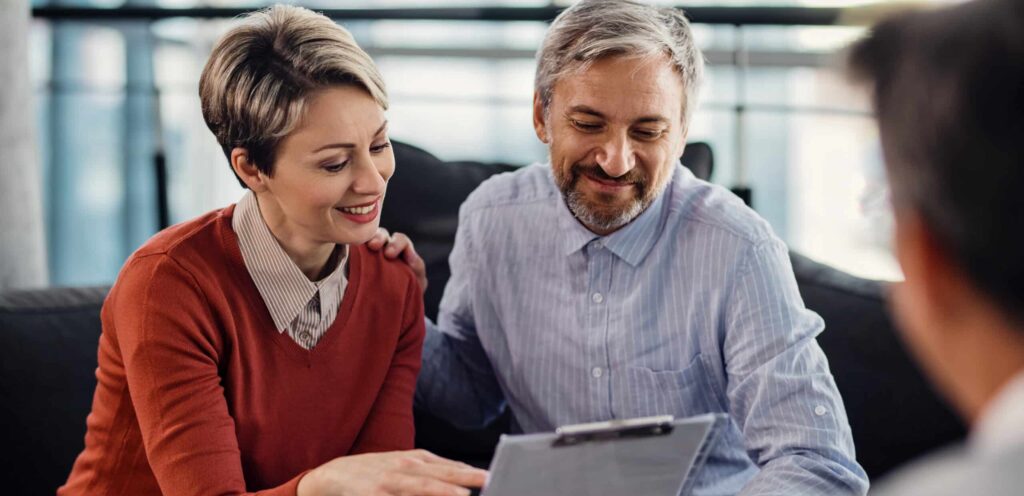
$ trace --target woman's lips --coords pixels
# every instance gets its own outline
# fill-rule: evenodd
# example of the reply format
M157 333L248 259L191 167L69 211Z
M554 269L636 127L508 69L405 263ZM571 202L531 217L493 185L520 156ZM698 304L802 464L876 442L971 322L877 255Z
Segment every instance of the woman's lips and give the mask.
M377 218L380 208L380 198L370 203L363 205L348 207L340 207L336 209L342 216L351 221L356 223L363 224L371 222Z

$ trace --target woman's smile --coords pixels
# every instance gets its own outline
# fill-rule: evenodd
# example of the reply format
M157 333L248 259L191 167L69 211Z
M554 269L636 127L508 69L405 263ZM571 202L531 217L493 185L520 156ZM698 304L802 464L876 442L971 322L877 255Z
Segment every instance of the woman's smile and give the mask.
M365 204L346 207L336 207L335 210L339 212L342 216L351 221L356 223L363 224L371 222L375 220L379 212L380 199L379 197L370 202Z

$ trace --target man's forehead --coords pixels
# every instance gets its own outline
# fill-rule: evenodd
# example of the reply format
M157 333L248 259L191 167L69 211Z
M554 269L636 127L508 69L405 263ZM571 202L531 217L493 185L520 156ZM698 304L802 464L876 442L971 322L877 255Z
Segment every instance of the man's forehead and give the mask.
M552 97L566 111L588 113L608 118L635 119L654 117L669 119L680 114L683 101L682 81L667 58L655 57L636 58L610 57L599 60L575 70L568 71L557 81Z

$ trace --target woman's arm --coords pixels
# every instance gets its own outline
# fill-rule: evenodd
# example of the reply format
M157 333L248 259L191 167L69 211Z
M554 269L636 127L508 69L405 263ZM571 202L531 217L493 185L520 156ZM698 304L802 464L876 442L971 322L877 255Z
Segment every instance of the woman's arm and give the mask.
M325 496L367 494L441 496L468 494L461 486L480 487L487 473L419 450L340 457L304 473L277 487L253 493L246 490L233 419L229 414L218 370L218 358L222 337L201 290L189 272L165 254L136 258L124 270L112 297L110 310L133 404L148 461L164 496L193 495ZM406 391L400 395L400 386L383 398L401 397L408 406L408 428L396 436L412 445L411 396L418 364L423 332L422 324L405 328L389 378L394 374L396 385L405 384ZM422 306L407 310L406 322L422 322ZM387 413L403 409L399 402L390 399L379 406Z
M424 335L423 300L421 288L410 273L406 292L401 332L388 371L381 389L362 429L352 448L352 454L405 449L413 448L414 436L412 404L416 381L420 369Z
M112 299L111 320L123 361L131 402L139 425L147 460L164 495L228 495L247 494L233 418L229 414L218 366L222 336L199 285L188 271L167 254L155 254L134 258L123 271ZM299 480L298 476L283 485L260 493L266 495L294 495Z

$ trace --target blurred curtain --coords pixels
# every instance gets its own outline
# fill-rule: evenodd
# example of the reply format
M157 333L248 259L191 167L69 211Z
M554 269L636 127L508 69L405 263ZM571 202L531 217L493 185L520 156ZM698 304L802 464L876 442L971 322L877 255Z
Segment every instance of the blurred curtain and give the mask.
M30 84L28 49L30 9L28 0L1 0L0 5L0 81L4 82L0 96L0 150L4 151L0 164L0 289L46 286L48 281L47 273L41 196L40 169L35 137L33 97Z

